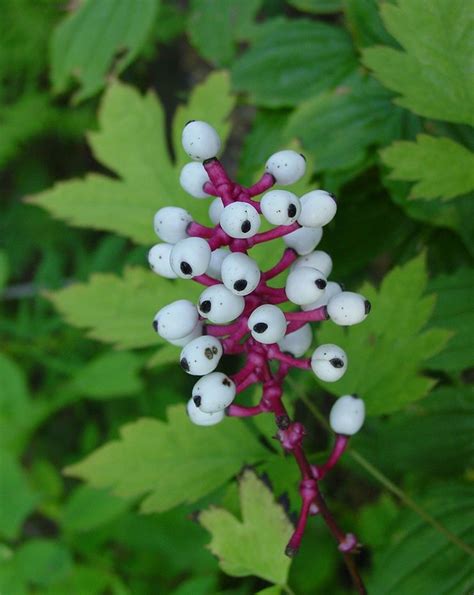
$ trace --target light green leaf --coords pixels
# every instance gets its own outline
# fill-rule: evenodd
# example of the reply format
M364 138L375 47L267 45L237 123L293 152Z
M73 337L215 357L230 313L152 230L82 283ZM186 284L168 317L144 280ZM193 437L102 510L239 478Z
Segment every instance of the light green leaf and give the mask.
M251 33L254 26L254 21L263 0L241 0L237 3L233 0L192 0L188 23L188 35L192 44L206 60L221 66L228 66L234 57L237 47L237 42L246 40Z
M289 119L287 133L291 136L297 136L302 142L304 148L310 151L315 160L316 171L348 169L360 165L366 159L368 150L374 146L384 146L412 129L418 129L417 119L404 110L393 105L390 94L371 77L355 72L351 77L334 90L326 91L300 104Z
M384 279L379 291L369 284L363 285L360 291L372 304L372 311L363 323L347 329L337 326L329 321L323 325L318 333L318 343L334 343L341 346L348 354L348 371L338 383L324 383L325 388L336 395L357 393L364 399L368 413L372 415L392 412L402 409L406 404L424 397L436 381L420 374L427 360L442 350L451 335L448 331L435 328L425 329L435 307L435 295L424 296L427 280L424 258L420 256L401 267L394 268Z
M394 180L411 181L416 182L410 193L409 198L414 199L432 199L439 198L447 200L474 190L474 153L449 138L438 138L420 134L414 142L400 141L396 142L381 152L382 161L393 170L389 177Z
M472 556L446 540L445 536L426 523L421 517L405 508L394 521L389 544L375 551L373 572L367 584L368 592L380 595L410 595L425 593L449 595L458 595L471 592L473 587L474 565ZM462 484L446 483L428 491L420 502L430 514L456 535L474 547L474 516L472 512L473 488Z
M288 4L289 4L300 11L309 13L318 14L332 13L340 11L342 8L342 0L288 0Z
M54 92L64 92L73 80L81 85L74 98L77 103L93 95L103 87L108 76L120 73L132 62L145 42L153 24L159 0L139 0L132 11L128 0L84 0L77 10L63 20L54 31L51 40L51 78Z
M161 340L152 329L152 320L157 311L165 305L184 296L188 299L197 299L200 289L196 284L191 284L178 280L172 282L159 278L149 271L138 267L125 268L123 278L110 273L93 274L88 282L75 284L53 293L47 295L68 323L78 327L88 329L88 336L103 341L113 343L120 348L134 348L160 344Z
M280 18L261 26L253 44L233 65L231 70L233 83L237 90L247 92L258 105L273 107L293 106L318 93L335 86L349 74L357 66L350 37L341 29L318 22L303 19L291 20Z
M51 189L29 198L30 202L46 209L53 215L77 226L114 232L130 238L136 242L149 245L157 241L152 225L154 213L161 207L169 205L183 206L205 223L201 217L207 216L208 202L194 199L186 195L179 185L179 171L185 161L180 139L182 126L190 119L202 119L213 123L225 143L230 127L226 121L235 101L230 95L228 74L224 72L215 72L195 88L186 108L178 108L173 129L174 149L179 156L178 163L173 164L167 149L165 117L161 104L151 91L143 97L134 88L118 83L111 84L105 93L99 112L99 131L89 134L90 145L96 158L118 176L119 180L96 174L89 174L83 179L57 183Z
M472 0L398 0L396 5L386 2L381 5L381 14L387 30L402 46L403 50L386 47L368 48L363 53L364 63L373 70L376 77L388 88L400 94L397 103L425 117L472 125L474 121L474 72L472 68L472 54L474 47L474 6Z
M98 490L86 485L81 485L71 494L62 511L62 515L61 524L64 529L75 532L81 532L90 531L101 526L117 517L125 511L129 506L128 502L111 494L104 490Z
M429 284L429 290L437 294L436 306L431 321L431 326L448 329L454 332L454 336L450 340L446 348L427 362L428 366L433 369L439 369L451 371L460 371L472 366L474 349L474 311L472 307L474 292L474 277L471 269L462 269L451 275L441 275L432 280Z
M282 585L286 583L291 561L283 552L292 532L292 526L281 506L275 503L272 492L258 479L254 472L248 470L241 476L239 486L241 509L241 521L224 509L213 508L203 511L199 516L199 522L213 535L209 547L219 559L220 566L224 572L232 576L241 576L254 575L274 583Z
M67 468L66 473L80 478L90 483L92 487L109 489L118 496L125 498L145 497L141 507L144 512L163 511L183 503L192 503L223 484L243 466L266 457L268 452L246 428L241 421L228 419L216 426L204 428L191 424L182 405L168 408L168 423L152 419L143 419L122 427L119 439L102 447L81 462Z
M257 592L255 595L282 595L282 591L280 587L277 585L273 585Z
M131 352L116 352L110 351L96 357L82 368L73 379L70 388L90 398L99 400L127 396L139 392L144 387L138 373L142 365L141 359Z
M0 453L0 537L12 540L18 537L18 534L25 519L34 508L38 498L29 485L22 469L13 456L3 450Z

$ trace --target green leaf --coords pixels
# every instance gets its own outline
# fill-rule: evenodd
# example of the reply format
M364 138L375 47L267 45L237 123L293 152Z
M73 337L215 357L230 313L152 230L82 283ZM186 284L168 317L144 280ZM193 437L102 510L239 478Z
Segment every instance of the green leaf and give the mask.
M89 141L95 157L118 176L119 180L96 174L89 174L83 179L57 183L53 188L32 197L28 201L47 209L53 215L77 226L103 230L121 234L141 244L153 244L156 240L152 223L154 213L161 207L172 204L185 207L195 216L207 215L208 202L195 200L186 195L179 185L179 171L185 161L184 152L180 147L181 126L189 119L201 119L212 122L225 143L230 127L226 120L234 105L234 99L230 97L228 73L218 72L212 74L193 91L187 108L179 107L174 121L179 123L179 136L174 123L174 148L179 157L177 165L172 164L167 147L165 117L163 109L153 92L142 97L134 88L118 83L112 84L105 93L99 113L99 131L89 134Z
M398 4L382 3L381 8L382 17L388 31L402 46L403 50L386 47L368 48L363 53L364 63L373 70L376 77L388 88L400 94L397 103L425 117L472 125L474 121L474 74L471 68L474 30L474 13L472 0L456 0L398 0Z
M447 200L474 190L474 153L448 138L437 138L427 135L419 134L415 142L400 141L395 143L381 152L382 161L393 170L389 177L394 180L411 181L416 182L412 189L408 198L413 199L432 199L439 198Z
M72 81L79 82L80 89L73 98L77 103L95 94L105 85L107 77L122 72L134 59L145 42L153 24L159 0L140 0L134 10L130 11L130 3L126 0L102 0L98 2L91 0L84 0L77 10L63 20L54 31L51 40L51 78L54 92L58 93L66 90Z
M163 511L186 502L195 502L224 483L240 469L244 463L252 463L266 456L267 452L239 420L228 420L216 426L205 428L193 425L189 420L182 405L168 408L168 423L152 419L143 419L125 426L121 430L120 439L103 446L83 461L67 468L66 472L89 482L93 487L111 489L113 493L124 498L145 497L141 507L144 512Z
M128 352L114 352L110 351L98 356L82 368L75 376L71 384L72 389L90 398L99 400L112 398L129 396L142 390L144 385L138 374L143 362L135 354Z
M0 456L0 536L4 538L12 540L17 538L22 525L25 519L33 510L38 499L28 484L26 477L22 469L13 456L2 450Z
M282 585L286 583L291 561L283 552L292 532L292 526L281 506L275 503L272 493L251 470L246 470L240 479L239 487L242 519L241 521L224 509L212 508L199 513L199 522L213 535L209 547L219 559L220 566L224 572L232 576L241 576L254 575L271 582Z
M81 485L71 494L62 511L62 515L61 524L64 529L74 532L81 532L90 531L101 526L117 517L125 511L129 506L128 502L111 494L104 490L98 490L86 485Z
M363 163L370 148L374 146L383 146L418 127L416 119L404 110L393 105L391 94L372 78L356 72L336 89L324 92L300 104L289 119L287 133L300 139L305 149L309 150L314 158L317 171L349 169Z
M453 372L460 371L472 366L472 355L474 351L474 312L472 308L472 297L474 293L474 278L471 270L464 268L451 275L442 275L432 280L429 284L429 290L437 294L437 301L430 325L451 330L455 333L445 349L427 362L428 366L433 369L440 369Z
M246 40L251 33L254 26L254 21L263 0L241 0L237 3L233 0L192 0L188 23L188 35L192 44L206 60L221 66L228 66L234 57L237 49L237 42Z
M247 92L258 105L273 107L292 106L326 89L334 87L356 67L355 57L349 36L341 29L318 22L303 19L291 20L280 18L261 26L253 44L233 65L231 70L233 83L237 90Z
M394 41L385 29L379 13L380 0L343 0L345 17L346 24L352 35L357 46L361 48L376 44L381 44L392 45Z
M171 282L157 277L149 271L138 267L130 267L125 269L123 277L108 273L93 274L87 283L74 284L59 291L47 295L68 323L78 327L88 329L88 336L98 340L113 343L120 348L133 348L157 345L163 342L152 329L152 320L157 311L165 305L184 296L188 299L197 299L200 289L197 285L186 284L181 280Z
M0 250L0 293L3 292L9 277L10 272L9 269L9 262L7 252L4 250Z
M354 447L368 458L380 469L393 477L408 473L429 478L446 476L461 475L474 466L474 443L472 439L474 432L474 388L465 386L458 387L445 387L437 389L405 411L396 413L385 419L373 420L367 431L360 432L354 439ZM384 448L380 449L380 443L384 443Z
M380 595L412 595L416 593L433 593L447 595L456 595L472 592L474 569L473 558L461 549L449 542L443 534L439 532L410 510L403 510L394 521L393 529L388 546L385 541L384 547L374 553L374 570L367 584L368 592ZM474 545L474 516L472 512L473 491L471 486L446 483L427 492L421 502L429 513L456 535L472 546Z
M310 13L315 14L321 14L339 12L342 8L342 0L288 0L288 4L289 4L298 10L302 12Z
M48 586L63 579L72 570L72 563L71 556L68 550L61 544L52 540L44 539L31 539L19 548L15 554L15 564L20 577L27 581L39 586Z
M409 403L425 396L436 381L420 374L426 361L444 348L451 334L447 331L435 328L425 329L431 317L435 306L435 295L423 296L427 283L427 275L423 256L419 256L401 267L394 268L384 279L379 291L369 284L363 285L360 291L372 303L372 309L367 319L359 325L347 329L335 325L329 321L323 325L317 335L319 344L334 343L341 346L347 353L349 362L348 371L338 383L323 383L326 389L336 395L358 393L364 399L368 414L373 415L392 412L402 409Z

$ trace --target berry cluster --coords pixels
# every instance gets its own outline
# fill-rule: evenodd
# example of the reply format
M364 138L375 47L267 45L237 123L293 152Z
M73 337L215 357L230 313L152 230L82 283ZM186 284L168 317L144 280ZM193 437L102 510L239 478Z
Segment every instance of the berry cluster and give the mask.
M225 416L247 417L266 412L275 414L278 438L285 450L293 454L301 470L302 480L300 486L302 505L295 531L285 551L290 557L298 550L309 515L321 513L336 538L341 551L350 552L358 543L353 534L344 534L334 522L321 496L318 483L336 463L347 445L348 437L359 430L364 420L364 402L355 396L347 395L337 399L330 413L330 426L336 434L334 447L326 463L320 466L310 465L301 446L306 431L301 423L291 421L282 401L282 383L291 368L311 369L318 378L327 382L338 381L346 371L348 362L347 354L335 344L319 345L308 359L303 357L312 344L311 322L329 320L339 325L348 326L362 322L370 311L370 303L361 295L345 291L340 284L327 280L332 271L332 260L327 253L315 249L323 235L323 228L336 215L337 205L334 195L322 190L313 190L299 197L287 190L271 189L274 184L286 186L296 182L305 174L306 162L305 157L291 150L278 151L267 160L263 176L253 186L246 188L230 180L217 156L221 144L217 131L204 121L191 121L183 128L182 143L185 151L194 161L184 166L180 175L181 187L197 200L216 196L209 207L209 215L215 227L207 227L195 222L185 209L170 206L161 209L155 214L154 229L163 242L152 247L149 253L149 264L154 272L167 278L192 279L205 286L197 304L185 299L176 301L162 308L153 320L154 329L163 338L181 348L180 365L189 374L202 377L194 385L187 409L191 422L206 426L221 422ZM278 264L264 272L247 253L253 246L282 237L286 247ZM215 370L224 354L243 354L245 362L241 370L231 376ZM258 405L248 406L234 403L236 396L256 382L262 384L262 395ZM285 287L275 288L267 283L288 269ZM286 301L295 304L300 310L288 312L278 308ZM267 231L259 231L262 217L274 227ZM253 197L263 193L259 202Z

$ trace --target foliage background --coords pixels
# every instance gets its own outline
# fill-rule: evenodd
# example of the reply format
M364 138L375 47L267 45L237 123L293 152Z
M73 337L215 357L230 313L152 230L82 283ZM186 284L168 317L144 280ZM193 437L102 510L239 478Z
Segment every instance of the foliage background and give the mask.
M182 406L193 382L176 368L176 351L160 344L149 323L159 306L189 291L189 286L157 279L144 266L147 248L153 243L152 213L165 204L184 204L204 220L206 208L184 197L176 178L185 159L178 139L183 123L192 118L208 119L228 141L223 161L246 184L256 177L269 153L297 142L309 157L311 182L339 194L339 212L320 245L335 258L334 279L367 293L374 310L364 325L345 331L328 324L316 338L341 344L350 355L350 372L337 386L319 384L308 374L294 374L287 388L288 398L310 431L305 444L317 462L331 443L323 423L334 396L357 390L365 399L371 415L337 471L325 481L326 498L345 528L354 529L365 546L357 560L371 594L465 594L473 591L473 393L472 389L474 170L473 0L280 0L100 1L3 0L0 27L1 302L0 407L0 591L4 594L206 594L348 593L352 590L335 546L318 518L311 522L301 553L291 564L280 554L289 530L287 515L297 511L297 476L291 463L274 448L270 420L232 421L204 432L187 425ZM251 470L234 479L246 463L267 479L265 485Z

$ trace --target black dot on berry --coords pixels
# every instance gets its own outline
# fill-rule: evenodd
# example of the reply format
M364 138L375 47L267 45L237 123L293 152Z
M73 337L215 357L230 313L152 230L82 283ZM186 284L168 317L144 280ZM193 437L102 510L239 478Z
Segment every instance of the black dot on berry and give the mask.
M241 225L241 231L244 233L246 233L250 231L251 227L251 223L249 220L245 220Z
M206 348L204 352L205 357L210 360L212 360L213 356L213 352L211 348Z
M233 286L236 291L244 291L247 286L248 282L244 279L239 279L241 280L236 281Z
M189 124L196 121L197 120L190 120L186 122L185 127Z
M186 358L182 358L180 361L180 364L182 368L186 371L189 371L189 364Z
M214 346L212 349L213 354L216 355L218 354L218 350L217 347Z
M222 380L222 384L225 386L230 387L231 385L230 379L226 378Z
M288 215L289 217L293 217L295 216L297 211L296 206L297 205L291 204L288 207Z
M336 357L329 360L329 361L333 367L337 368L341 368L344 367L344 363L342 359Z
M210 300L206 300L202 302L199 307L200 311L204 313L209 313L211 309L211 302Z
M256 333L260 333L258 334L265 332L268 328L268 324L261 322L262 323L258 323L253 326L253 329Z
M306 158L304 154L300 153L300 155L304 160L305 162L306 160Z
M196 407L200 407L201 401L201 396L197 395L193 397L193 401L196 406Z
M364 302L365 308L365 313L368 314L371 310L371 304L369 300L365 300Z
M153 320L152 325L155 332L158 332L158 322L157 320Z
M318 288L322 290L326 288L327 282L323 279L317 279L315 282L315 284Z
M183 274L187 275L191 275L193 271L191 265L188 263L184 261L180 263L180 269Z

